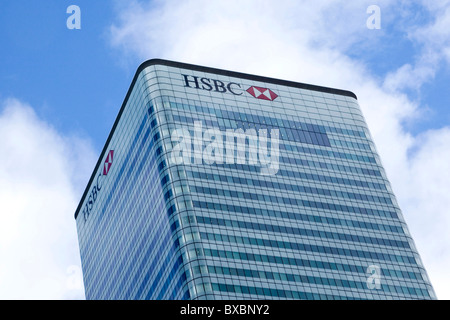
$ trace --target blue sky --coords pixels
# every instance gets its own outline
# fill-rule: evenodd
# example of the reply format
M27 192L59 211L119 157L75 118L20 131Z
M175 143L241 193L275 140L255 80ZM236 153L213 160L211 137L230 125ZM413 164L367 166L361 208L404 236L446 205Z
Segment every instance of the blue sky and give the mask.
M94 142L95 148L101 148L113 122L136 69L143 60L140 56L127 54L111 45L109 28L118 21L119 12L126 3L118 1L62 1L45 4L29 1L6 1L0 13L0 37L1 41L0 58L1 67L0 98L13 96L31 104L40 117L47 120L62 133L75 132L88 135ZM423 48L409 39L406 33L408 26L415 28L419 25L429 23L433 18L428 11L421 10L420 6L409 4L407 17L401 17L403 25L382 20L383 24L381 30L371 30L361 27L364 37L343 50L348 56L365 63L374 77L382 77L406 63L412 63ZM447 66L442 66L432 81L424 83L419 92L412 90L406 91L411 97L431 106L423 122L410 124L410 130L415 134L425 129L446 126L450 121L450 113L446 109L446 103L450 98L446 85L450 79L450 73ZM82 30L70 30L66 28L66 20L71 16L65 12L70 4L77 4L82 12ZM362 27L370 15L361 10L358 14ZM343 16L335 19L347 19Z
M73 213L139 64L150 58L162 58L349 90L356 94L402 209L439 298L450 298L450 277L446 269L450 262L450 217L446 209L450 206L450 94L448 88L450 80L450 0L424 1L389 0L369 1L220 1L193 0L189 1L87 0L59 1L3 0L0 12L0 195L0 256L5 257L0 265L0 298L31 298L84 299L79 280L79 255ZM81 8L81 30L69 30L65 24L70 15L65 11L72 4ZM380 7L381 29L367 29L366 22L371 15L366 10L372 4Z
M67 6L75 3L70 1L42 2L19 0L21 1L5 1L0 12L0 31L1 47L0 52L1 68L0 97L5 98L13 96L32 104L39 116L45 119L63 133L78 132L85 134L92 138L97 149L101 147L110 128L133 76L134 70L127 70L122 67L118 53L112 50L108 42L107 30L114 17L114 6L108 1L78 1L77 5L81 8L82 30L69 30L66 26L66 20L71 16L66 13Z

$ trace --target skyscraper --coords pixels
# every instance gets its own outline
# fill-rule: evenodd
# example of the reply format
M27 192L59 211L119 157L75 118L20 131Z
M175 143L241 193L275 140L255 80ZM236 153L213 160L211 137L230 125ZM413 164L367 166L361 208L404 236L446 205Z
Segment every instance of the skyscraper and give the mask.
M434 292L390 185L354 94L347 91L162 60L154 59L143 63L138 69L75 214L87 299L435 299Z

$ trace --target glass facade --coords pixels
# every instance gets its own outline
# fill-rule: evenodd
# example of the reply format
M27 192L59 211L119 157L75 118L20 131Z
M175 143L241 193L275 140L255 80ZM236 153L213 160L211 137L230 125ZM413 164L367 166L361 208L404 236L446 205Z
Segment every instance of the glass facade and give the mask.
M77 226L85 287L87 299L436 299L435 294L391 188L355 96L352 92L161 60L148 60L138 70L75 215Z

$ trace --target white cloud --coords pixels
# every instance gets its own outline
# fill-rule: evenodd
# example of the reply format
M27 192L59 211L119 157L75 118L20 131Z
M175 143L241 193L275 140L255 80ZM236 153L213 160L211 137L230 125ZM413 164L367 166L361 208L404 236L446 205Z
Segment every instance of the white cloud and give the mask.
M406 63L397 70L393 70L386 78L385 87L395 90L411 89L419 91L422 85L433 80L434 77L441 67L450 64L450 1L445 0L435 1L427 1L425 0L413 5L416 10L414 13L410 11L405 15L413 21L403 20L405 36L409 39L415 48L414 60L410 62ZM422 19L427 21L420 24L414 24L415 20L422 15ZM418 6L423 6L423 11L417 10Z
M417 137L410 149L412 154L406 160L407 168L392 168L391 174L400 204L418 248L434 286L439 299L450 299L450 293L448 287L450 283L450 276L448 269L450 262L450 251L449 247L450 241L450 216L447 211L450 206L450 160L450 127L435 130L430 130Z
M0 109L0 207L0 299L84 299L74 212L82 191L80 180L87 181L87 177L94 164L94 154L88 141L75 137L62 136L44 121L37 116L32 107L16 99L9 99L2 102Z
M448 28L441 28L448 24L449 9L444 9L449 1L441 1L429 7L429 14L438 16L426 31L421 32L419 25L413 25L421 19L407 20L415 16L417 8L405 2L381 1L377 3L382 9L382 30L370 31L366 28L367 8L373 2L323 1L190 1L166 1L149 4L135 1L129 6L121 6L118 23L111 28L111 41L114 46L127 49L127 54L135 55L143 60L156 57L315 84L351 90L356 93L389 177L439 298L450 299L450 281L446 267L450 259L448 231L450 227L448 214L450 187L449 171L450 147L449 127L425 132L415 137L407 131L403 125L407 121L419 121L424 107L403 93L403 89L419 89L422 84L433 79L440 57L437 52L448 52ZM362 61L348 54L356 46L376 46L385 34L384 25L399 23L406 23L403 30L412 41L420 41L421 47L417 59L389 73L386 78L378 79L368 71ZM431 44L424 40L428 30L440 38ZM368 32L379 32L377 37Z

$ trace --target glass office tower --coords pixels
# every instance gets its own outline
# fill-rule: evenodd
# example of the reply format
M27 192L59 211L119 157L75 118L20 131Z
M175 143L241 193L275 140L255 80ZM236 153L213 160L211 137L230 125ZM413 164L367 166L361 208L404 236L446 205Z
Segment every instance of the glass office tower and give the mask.
M435 294L384 171L355 95L347 91L156 59L147 61L139 67L75 214L87 299L436 299Z

